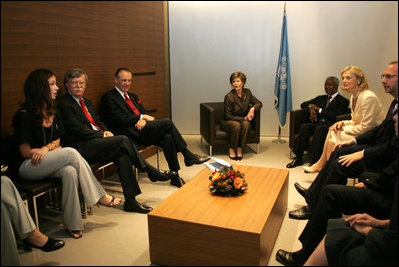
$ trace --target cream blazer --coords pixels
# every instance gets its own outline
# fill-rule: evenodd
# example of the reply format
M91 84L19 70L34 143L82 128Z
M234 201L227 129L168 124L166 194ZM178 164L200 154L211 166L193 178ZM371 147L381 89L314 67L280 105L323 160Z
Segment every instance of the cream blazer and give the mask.
M344 120L344 127L343 131L339 131L334 134L333 135L336 142L346 141L367 131L381 124L385 117L382 105L378 98L374 92L370 90L364 90L360 92L357 101L356 106L354 110L352 108L353 98L353 94L350 99L351 115L351 120Z

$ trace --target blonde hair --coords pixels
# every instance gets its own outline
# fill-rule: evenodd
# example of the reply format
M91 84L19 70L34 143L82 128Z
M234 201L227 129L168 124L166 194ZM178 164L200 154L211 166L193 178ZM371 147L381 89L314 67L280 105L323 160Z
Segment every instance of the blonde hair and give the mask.
M364 90L366 90L370 88L368 80L362 69L361 69L357 66L349 66L342 69L341 74L341 79L343 75L343 73L348 71L352 74L355 75L356 78L360 80L358 84L358 88L359 87L361 91Z

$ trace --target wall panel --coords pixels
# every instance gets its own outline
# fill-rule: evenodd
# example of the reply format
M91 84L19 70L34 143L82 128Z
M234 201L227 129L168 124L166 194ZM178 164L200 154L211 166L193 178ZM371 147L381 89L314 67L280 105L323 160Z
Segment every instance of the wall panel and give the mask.
M165 3L157 1L97 1L47 1L23 2L1 1L1 125L2 133L9 134L13 132L11 125L12 116L18 108L18 102L23 99L23 84L28 74L36 68L48 68L56 74L58 84L63 94L65 90L62 83L65 72L71 67L79 67L86 71L89 77L89 83L86 95L98 107L102 94L114 86L114 72L119 67L129 67L134 73L133 91L139 94L148 109L158 108L157 116L161 118L170 116L168 79L165 75L167 63L165 50L164 13Z

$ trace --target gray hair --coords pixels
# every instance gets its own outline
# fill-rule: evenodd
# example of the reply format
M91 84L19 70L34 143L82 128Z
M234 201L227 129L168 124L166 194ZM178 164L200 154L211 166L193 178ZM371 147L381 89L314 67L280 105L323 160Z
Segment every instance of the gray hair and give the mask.
M331 76L326 79L327 80L332 80L335 86L338 87L339 85L339 79L338 78L334 76Z
M72 68L74 69L70 69L65 73L63 82L65 86L69 81L70 79L77 78L83 75L85 76L85 81L87 86L88 82L88 77L87 75L82 69L78 68Z

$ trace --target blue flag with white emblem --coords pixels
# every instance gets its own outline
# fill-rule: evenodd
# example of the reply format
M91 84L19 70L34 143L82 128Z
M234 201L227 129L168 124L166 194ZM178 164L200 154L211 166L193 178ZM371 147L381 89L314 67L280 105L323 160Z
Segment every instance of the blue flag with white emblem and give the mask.
M274 105L279 117L279 123L281 127L285 125L286 121L286 114L292 110L291 84L290 75L289 50L288 46L287 25L285 7L284 9L283 24L282 28L281 41L280 47L279 58L276 75L275 89L274 93L275 97Z

